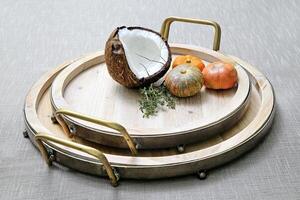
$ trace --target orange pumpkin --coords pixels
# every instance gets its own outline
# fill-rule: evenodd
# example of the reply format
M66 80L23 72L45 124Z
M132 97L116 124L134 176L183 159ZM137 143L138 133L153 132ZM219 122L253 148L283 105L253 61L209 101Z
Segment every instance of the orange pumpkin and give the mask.
M179 65L183 64L187 64L198 67L201 71L203 70L205 66L202 60L199 58L195 56L187 55L179 55L181 56L177 56L174 60L172 64L172 66L173 68Z
M215 62L207 65L202 72L203 74L204 80L204 84L207 88L214 89L229 89L235 86L237 82L238 79L237 72L233 65L229 63L219 62Z

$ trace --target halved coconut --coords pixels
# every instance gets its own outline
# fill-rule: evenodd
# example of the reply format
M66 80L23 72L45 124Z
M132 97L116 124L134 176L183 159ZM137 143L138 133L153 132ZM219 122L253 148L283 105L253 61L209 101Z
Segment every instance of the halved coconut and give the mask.
M168 43L162 38L160 34L152 30L140 27L128 27L122 26L113 31L106 43L105 52L105 59L109 73L114 80L123 85L130 88L147 85L160 79L168 71L171 61L171 55Z

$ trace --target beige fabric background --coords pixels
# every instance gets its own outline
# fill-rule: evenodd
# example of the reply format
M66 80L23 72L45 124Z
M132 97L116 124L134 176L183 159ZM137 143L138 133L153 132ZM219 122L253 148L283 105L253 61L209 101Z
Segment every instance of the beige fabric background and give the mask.
M0 0L0 7L0 130L0 199L144 199L255 199L300 199L300 131L300 1L266 1L206 1L202 0L184 1L141 1L53 0L49 1L35 0L18 0L10 1ZM271 81L275 90L277 101L277 111L271 132L259 146L245 156L227 165L211 171L206 181L200 181L194 176L190 176L165 180L147 181L132 181L122 180L119 187L113 188L105 180L60 167L47 168L38 152L28 140L23 138L22 133L24 128L22 111L24 98L31 85L44 73L65 60L78 57L83 54L103 49L107 37L114 28L121 25L137 25L159 30L163 19L171 15L208 19L218 21L222 28L221 52L239 57L259 68ZM169 40L181 43L194 44L210 48L212 44L212 30L194 25L173 24Z

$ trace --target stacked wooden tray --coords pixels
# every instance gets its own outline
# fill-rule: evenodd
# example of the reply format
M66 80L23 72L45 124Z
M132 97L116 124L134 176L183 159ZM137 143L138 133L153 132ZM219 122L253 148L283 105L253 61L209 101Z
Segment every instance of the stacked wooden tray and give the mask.
M225 163L239 156L256 145L259 140L263 137L272 123L275 101L271 84L256 68L233 56L226 56L216 51L220 40L220 32L219 27L215 22L177 18L172 17L165 20L161 34L167 38L169 27L172 21L180 21L213 25L216 30L214 51L189 45L177 44L171 44L171 51L174 56L184 54L198 56L207 63L218 61L233 62L238 73L239 83L236 88L224 91L212 91L203 89L197 96L179 100L176 109L161 112L155 117L148 119L143 118L138 108L139 93L135 90L124 88L112 80L108 73L104 60L104 52L100 51L63 64L43 76L31 89L26 98L24 111L26 128L31 141L38 146L44 158L49 165L54 161L83 172L96 175L107 176L111 179L112 185L117 185L119 178L149 179L169 177L201 172Z

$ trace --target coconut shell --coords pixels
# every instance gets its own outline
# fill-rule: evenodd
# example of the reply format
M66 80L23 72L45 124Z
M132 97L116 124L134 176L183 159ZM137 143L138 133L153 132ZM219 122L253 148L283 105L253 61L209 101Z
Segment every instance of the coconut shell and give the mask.
M120 84L126 87L131 88L142 87L150 84L151 83L155 82L165 75L169 68L171 63L171 55L170 48L166 40L163 39L168 49L169 54L167 60L165 64L159 71L148 77L143 78L139 80L131 70L128 64L126 56L125 51L119 37L118 33L120 29L126 28L129 30L135 29L139 29L152 32L160 36L160 34L152 30L141 27L127 27L123 26L119 27L112 32L106 43L105 48L105 60L107 67L109 73L112 78Z

